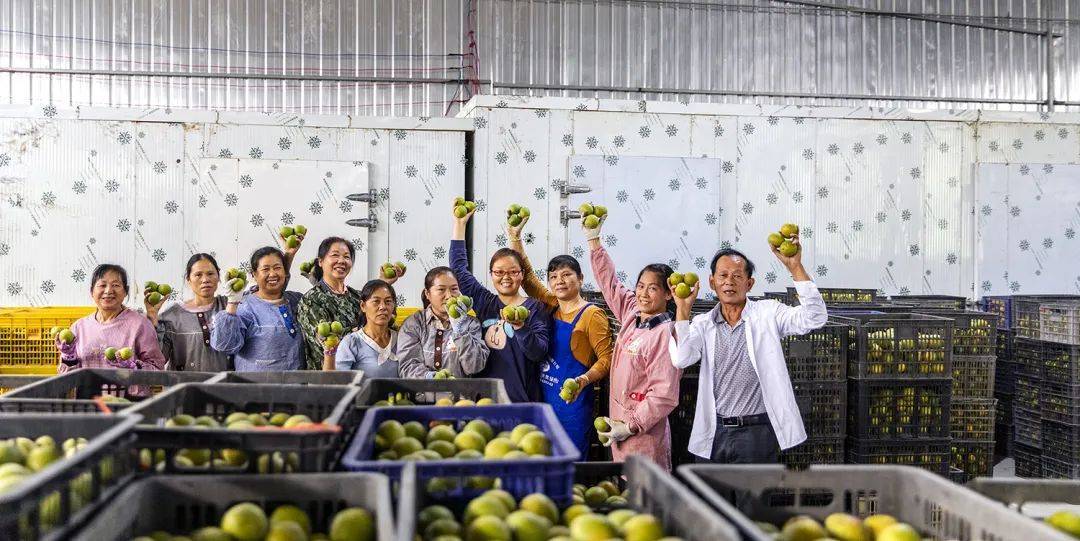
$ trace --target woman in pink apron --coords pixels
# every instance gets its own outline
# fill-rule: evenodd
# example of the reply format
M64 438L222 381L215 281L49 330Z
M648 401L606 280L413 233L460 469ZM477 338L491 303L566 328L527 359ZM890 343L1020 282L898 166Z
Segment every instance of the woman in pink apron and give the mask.
M647 456L666 470L671 471L671 438L668 416L678 404L680 372L672 365L668 347L673 327L673 320L669 306L673 299L667 280L674 270L663 264L647 265L639 274L634 291L630 291L617 280L614 263L599 241L600 229L599 224L595 229L584 228L591 252L591 263L595 278L607 304L619 321L620 326L610 370L609 431L599 433L601 440L611 447L614 462L623 461L625 456L635 454Z

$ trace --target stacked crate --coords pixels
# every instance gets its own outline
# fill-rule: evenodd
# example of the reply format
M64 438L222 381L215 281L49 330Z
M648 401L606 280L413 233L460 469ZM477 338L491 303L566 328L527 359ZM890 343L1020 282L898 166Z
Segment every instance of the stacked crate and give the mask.
M1080 479L1080 344L1053 342L1044 340L1037 342L1038 358L1042 364L1042 377L1038 390L1038 399L1042 445L1041 463L1043 476L1048 478L1069 479Z
M1040 341L1018 336L1015 340L1015 357L1017 362L1013 408L1013 453L1017 475L1021 477L1042 477L1042 452L1043 446L1041 424L1040 392L1043 376L1042 349Z
M997 332L997 360L995 366L994 389L994 397L997 401L995 420L995 461L1012 456L1013 438L1013 414L1017 372L1017 364L1014 352L1015 333L1007 329L1001 329L1000 317Z
M913 313L861 314L851 313L833 320L850 326L848 357L848 412L846 450L847 462L867 464L897 464L917 466L942 475L949 474L950 452L950 404L952 387L953 321L947 318Z
M959 470L958 479L964 482L973 478L991 475L993 469L996 403L993 397L997 355L996 315L977 311L938 310L930 308L919 311L953 320L952 347L952 372L953 385L950 406L950 430L952 455L951 466Z
M804 443L781 453L781 461L791 467L805 467L811 464L843 464L846 427L847 383L846 379L848 346L850 329L847 325L831 322L824 326L805 335L784 338L782 342L786 363L808 438Z

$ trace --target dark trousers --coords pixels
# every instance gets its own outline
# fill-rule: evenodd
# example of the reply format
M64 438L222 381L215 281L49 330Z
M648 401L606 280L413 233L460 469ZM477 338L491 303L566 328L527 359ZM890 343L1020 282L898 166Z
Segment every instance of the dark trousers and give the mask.
M711 456L709 460L698 457L698 461L706 463L739 464L773 464L779 462L779 447L775 433L770 423L765 423L734 427L721 425L718 418L718 423L712 447Z

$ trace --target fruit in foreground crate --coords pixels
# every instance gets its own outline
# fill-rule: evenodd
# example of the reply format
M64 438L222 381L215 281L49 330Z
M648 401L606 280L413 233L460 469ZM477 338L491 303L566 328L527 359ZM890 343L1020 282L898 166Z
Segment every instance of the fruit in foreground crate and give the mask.
M268 518L265 509L252 502L241 502L230 507L223 515L220 524L202 527L190 532L190 538L163 531L156 531L135 539L144 540L173 540L190 539L194 541L245 541L249 540L286 541L328 540L335 541L374 541L376 533L374 517L368 510L358 507L346 508L335 514L330 521L328 533L313 533L310 518L305 511L296 505L288 504L278 506Z
M852 515L844 513L834 513L825 518L824 525L830 535L840 541L873 541L874 534L871 529L864 524L862 520Z
M1067 510L1059 510L1045 518L1045 522L1052 527L1080 539L1080 513Z
M551 445L546 435L533 425L524 423L509 431L496 434L488 423L479 419L473 419L458 430L448 424L437 424L428 428L415 420L404 425L394 420L387 420L380 424L374 437L374 459L379 460L435 460L453 457L461 459L509 460L525 458L532 456L551 456ZM487 478L473 480L477 486L488 486L492 482Z
M850 541L920 541L922 538L917 530L905 523L897 522L895 518L885 514L873 515L861 520L857 517L844 513L834 513L825 518L824 524L809 516L803 515L793 516L786 521L781 528L769 523L761 522L756 523L762 531L785 541L814 541L821 540Z

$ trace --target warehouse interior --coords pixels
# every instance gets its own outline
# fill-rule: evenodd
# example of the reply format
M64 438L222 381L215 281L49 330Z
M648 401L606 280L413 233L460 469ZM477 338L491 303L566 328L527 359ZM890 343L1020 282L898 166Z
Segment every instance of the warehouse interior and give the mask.
M250 539L272 538L274 509L292 502L308 522L302 538L422 541L763 540L1080 539L1080 171L1080 0L0 0L0 539L132 539L163 532L207 539L245 539L232 514L256 523ZM123 293L114 310L137 319L141 339L117 335L98 291L105 263L123 268ZM267 319L243 320L267 287L256 248L275 249L287 275ZM769 428L770 460L721 459L721 441L756 425ZM464 336L453 312L472 322L486 364L469 373L459 362L467 348L441 342ZM368 299L381 287L390 294L389 346L372 336ZM184 358L170 317L188 317L187 341L226 364L205 365ZM284 340L250 352L271 326L296 343L298 366L276 369ZM724 256L745 264L747 290L734 302L718 266ZM439 334L410 360L397 349L414 323ZM218 315L243 322L244 345L218 348ZM431 303L442 266L467 299ZM511 293L496 263L505 248L523 253ZM734 414L723 405L730 388L747 389L761 407ZM198 259L213 262L215 292L206 295L192 273ZM606 339L586 335L581 316L598 307ZM351 259L339 284L329 259L334 244ZM440 422L451 426L449 455L431 450ZM660 309L649 312L648 275L658 265ZM477 449L457 441L476 421L487 428ZM349 368L341 354L355 346L376 364ZM505 513L481 511L491 489L508 498ZM579 276L564 300L559 259ZM542 353L524 345L543 317ZM639 353L655 326L665 333L651 354ZM727 344L744 330L747 353L740 359ZM687 353L687 332L701 332L701 354ZM523 385L497 366L523 362ZM725 367L749 362L750 384ZM596 521L574 529L574 505ZM910 530L882 533L885 514ZM761 331L761 306L780 314ZM528 424L544 441L523 445ZM417 361L425 377L397 369ZM496 459L518 452L521 466ZM7 461L22 467L5 482Z

